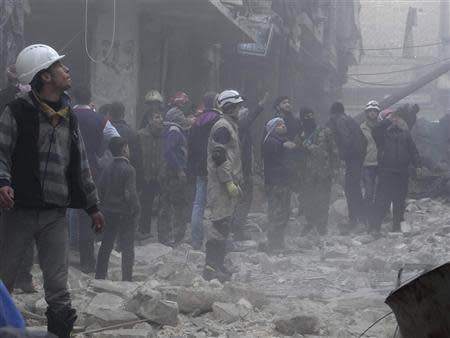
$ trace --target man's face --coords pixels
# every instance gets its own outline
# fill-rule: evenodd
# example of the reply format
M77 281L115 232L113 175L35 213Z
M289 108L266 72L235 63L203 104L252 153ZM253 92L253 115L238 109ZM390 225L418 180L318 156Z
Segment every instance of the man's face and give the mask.
M369 120L374 121L377 119L378 115L378 111L374 109L370 109L366 111L366 115Z
M51 85L56 89L63 91L70 89L71 85L71 78L69 72L69 68L64 65L59 61L50 66L48 73L49 77L43 79Z
M162 126L163 122L163 119L161 114L157 113L155 114L153 114L152 121L153 125L157 126L158 127Z
M291 106L289 99L284 99L286 100L281 101L279 105L278 104L279 109L283 112L291 112L292 107Z

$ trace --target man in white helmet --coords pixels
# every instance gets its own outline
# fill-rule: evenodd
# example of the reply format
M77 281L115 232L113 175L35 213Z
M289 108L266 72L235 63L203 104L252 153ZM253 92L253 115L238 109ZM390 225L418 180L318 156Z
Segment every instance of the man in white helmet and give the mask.
M69 337L76 319L76 311L72 308L70 296L67 288L68 268L68 227L65 216L66 207L85 209L90 216L95 231L101 231L104 225L104 218L98 208L98 200L96 188L93 182L84 145L76 119L64 91L70 88L71 82L68 68L59 61L64 57L47 45L32 45L25 48L17 57L16 68L18 79L22 84L30 84L32 90L9 103L0 117L0 206L3 210L0 228L1 237L5 239L0 250L0 278L9 290L12 290L19 266L26 249L34 238L37 246L41 268L43 272L45 297L48 307L46 313L48 324L48 331L61 338Z
M217 101L218 106L221 111L220 119L212 126L208 142L207 164L208 174L208 185L207 189L208 203L211 211L212 229L210 236L206 243L206 256L203 276L207 281L216 278L222 281L230 280L231 274L224 266L224 260L226 253L226 242L231 230L232 217L241 194L239 185L243 180L241 161L241 154L238 131L238 116L243 100L242 96L235 90L226 90L219 94Z
M364 190L364 198L366 217L366 222L368 222L368 218L372 209L375 196L375 190L376 184L378 163L377 160L377 149L375 141L372 135L372 131L377 123L377 119L380 112L380 107L378 101L372 100L367 103L364 111L366 115L366 119L360 126L361 129L367 141L366 153L363 165L362 174L362 179Z

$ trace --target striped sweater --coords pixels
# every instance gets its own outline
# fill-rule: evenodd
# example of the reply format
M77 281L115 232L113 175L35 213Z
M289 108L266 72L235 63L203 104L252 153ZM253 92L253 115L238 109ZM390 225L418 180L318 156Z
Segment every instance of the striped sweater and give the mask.
M46 205L60 207L66 207L71 203L67 175L70 161L71 147L70 121L69 114L73 114L70 109L68 114L60 118L56 126L53 126L49 117L42 109L36 108L39 113L38 152L39 162L39 179L43 197L43 201ZM10 108L6 107L0 117L0 186L11 185L14 187L14 176L12 178L13 156L18 136L18 128L16 119ZM92 212L96 210L99 202L96 188L92 178L84 144L81 135L78 129L77 145L81 158L81 175L80 179L83 192L86 198L86 209ZM26 94L20 97L36 107L36 103L29 96L33 94Z

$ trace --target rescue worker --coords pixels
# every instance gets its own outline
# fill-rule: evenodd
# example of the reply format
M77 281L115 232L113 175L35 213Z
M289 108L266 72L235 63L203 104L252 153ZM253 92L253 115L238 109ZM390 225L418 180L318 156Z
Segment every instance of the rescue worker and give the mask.
M217 101L218 107L221 111L220 118L212 127L208 142L207 162L208 174L208 184L207 188L208 202L211 212L212 227L206 245L206 255L203 276L206 280L217 279L223 281L231 279L231 273L224 267L227 239L231 230L232 217L235 211L236 205L241 195L240 186L242 179L241 153L239 141L238 126L238 114L244 100L237 90L226 90L219 94Z
M243 177L243 181L241 186L242 196L236 208L236 211L233 217L232 231L233 235L233 240L240 241L251 239L244 233L244 227L247 221L247 217L251 207L253 195L253 142L252 138L251 127L256 119L263 111L268 97L268 93L265 93L264 97L258 103L255 109L251 111L243 106L239 112L239 119L238 123L239 127L239 134L241 149L241 157Z
M36 293L37 291L33 283L31 271L34 260L34 242L27 250L24 256L24 258L18 273L14 288L20 290L25 293ZM20 93L28 92L30 90L29 85L22 85L18 82L15 67L15 65L11 65L6 69L7 84L6 88L0 91L0 114L2 113L7 104L14 100ZM0 247L1 245L1 238L0 236Z
M216 123L219 118L220 112L217 108L217 102L218 92L207 92L203 97L203 111L198 115L189 132L188 143L188 171L195 177L196 181L195 197L192 210L191 223L191 241L192 245L195 250L200 250L203 244L204 234L203 221L204 211L206 206L207 196L207 149L209 136L212 126Z
M163 126L163 119L159 107L162 102L162 98L157 91L151 91L146 95L146 99L149 105L149 109L146 113L146 125L138 131L139 143L142 149L143 172L138 183L138 190L140 194L140 201L142 206L140 222L139 226L140 234L145 237L151 234L151 223L156 199L160 194L161 186L160 182L161 162L161 141Z
M109 148L113 157L112 163L105 169L100 178L98 186L102 209L105 213L105 218L107 222L104 233L102 243L99 250L95 279L105 279L107 275L109 259L117 236L120 240L120 244L122 260L122 281L132 281L132 276L134 261L134 236L140 210L140 206L136 188L136 182L135 171L129 162L129 151L127 143L125 139L120 137L115 137L109 143Z
M164 127L162 135L162 160L160 209L158 221L158 239L160 243L172 246L179 244L184 239L190 207L187 202L188 196L187 178L186 174L187 164L187 131L189 128L189 122L180 109L176 107L172 107L167 113L164 122ZM173 242L171 239L173 234Z
M338 149L340 159L345 162L345 177L344 190L348 206L349 220L347 228L342 230L346 233L352 230L359 224L364 222L364 206L361 188L361 178L362 168L366 153L367 141L362 132L359 126L353 118L345 114L344 106L339 101L332 104L330 111L331 116L328 123L328 127L332 130Z
M287 136L287 128L283 119L279 117L275 117L266 124L266 134L262 146L262 150L264 165L264 179L266 194L268 202L268 216L269 226L267 234L267 244L259 249L272 253L285 249L284 238L284 232L289 220L291 209L291 189L293 174L293 169L289 164L289 153L295 149L296 144L289 140Z
M405 201L407 196L410 166L415 167L417 176L421 176L420 157L415 144L408 129L408 125L400 116L398 111L393 111L387 116L383 116L383 120L373 128L372 134L377 146L378 152L378 180L373 211L371 219L369 231L375 234L380 232L382 222L392 202L393 210L393 232L401 232L401 223L404 219Z
M162 115L163 106L164 100L162 96L158 90L152 89L145 95L145 103L146 109L142 117L141 123L139 125L139 130L147 127L149 123L153 116L158 115Z
M302 235L306 235L312 230L316 230L318 234L322 236L327 234L328 218L332 181L337 171L339 164L339 159L337 147L335 143L332 131L327 127L319 127L316 122L314 112L309 108L305 107L300 110L300 114L303 128L303 132L301 138L305 156L305 169L302 173L301 182L301 192L300 197L302 201L303 210L307 223L302 232Z
M68 268L68 228L65 215L66 207L85 209L90 216L95 230L100 232L104 225L104 218L98 207L98 198L96 188L91 175L84 145L78 126L76 117L69 105L64 91L70 89L71 81L68 68L62 64L61 60L65 55L60 55L49 46L39 44L26 47L17 57L16 66L19 81L23 84L31 84L32 91L16 99L9 104L0 117L0 206L3 210L0 236L5 239L0 251L0 276L8 290L12 290L19 266L26 250L35 238L41 268L43 272L45 299L48 305L46 313L48 331L61 338L68 338L77 317L75 309L72 309L70 295L67 288Z
M377 147L372 135L372 130L377 123L377 119L380 112L380 108L377 101L372 100L367 103L365 110L366 119L360 126L361 129L367 141L367 149L362 171L362 180L364 191L365 215L365 220L368 224L370 212L372 212L375 195L375 191L377 178Z

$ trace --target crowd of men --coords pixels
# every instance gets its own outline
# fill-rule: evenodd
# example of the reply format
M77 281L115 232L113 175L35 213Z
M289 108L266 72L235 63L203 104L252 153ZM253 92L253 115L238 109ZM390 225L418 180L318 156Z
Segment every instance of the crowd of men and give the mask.
M189 96L183 92L176 93L166 104L158 90L150 90L145 97L146 110L135 129L125 121L126 109L121 102L112 102L95 109L88 88L74 87L70 98L66 93L71 87L69 71L56 51L45 45L31 45L18 54L16 65L8 70L9 85L1 94L2 113L0 117L0 205L2 209L0 261L0 277L10 292L16 287L28 292L34 292L30 271L36 246L43 275L49 332L68 338L76 318L67 287L69 242L78 246L81 269L99 279L107 278L109 257L115 246L122 252L122 279L132 281L135 240L152 236L152 227L156 226L157 240L165 245L176 246L187 239L195 250L206 249L204 279L227 281L232 276L223 263L232 237L234 241L246 240L248 234L244 230L253 195L253 153L260 150L263 164L268 218L267 240L259 249L275 254L285 248L284 232L290 218L292 194L298 195L300 213L307 218L300 235L327 235L331 188L343 162L345 169L344 189L349 211L349 221L345 229L348 233L365 224L371 233L379 234L383 220L393 203L393 231L400 231L411 167L420 168L419 156L406 124L396 111L382 111L376 101L370 101L365 108L366 118L362 126L346 114L340 102L332 104L328 123L318 126L315 111L305 106L295 113L289 97L281 96L275 100L273 117L266 122L263 138L256 143L252 138L252 124L265 108L268 94L252 109L247 108L243 97L236 89L205 93L198 108L194 110ZM204 232L205 207L210 209L211 228ZM94 256L94 242L102 232L98 257ZM192 225L190 237L186 232L188 222Z

